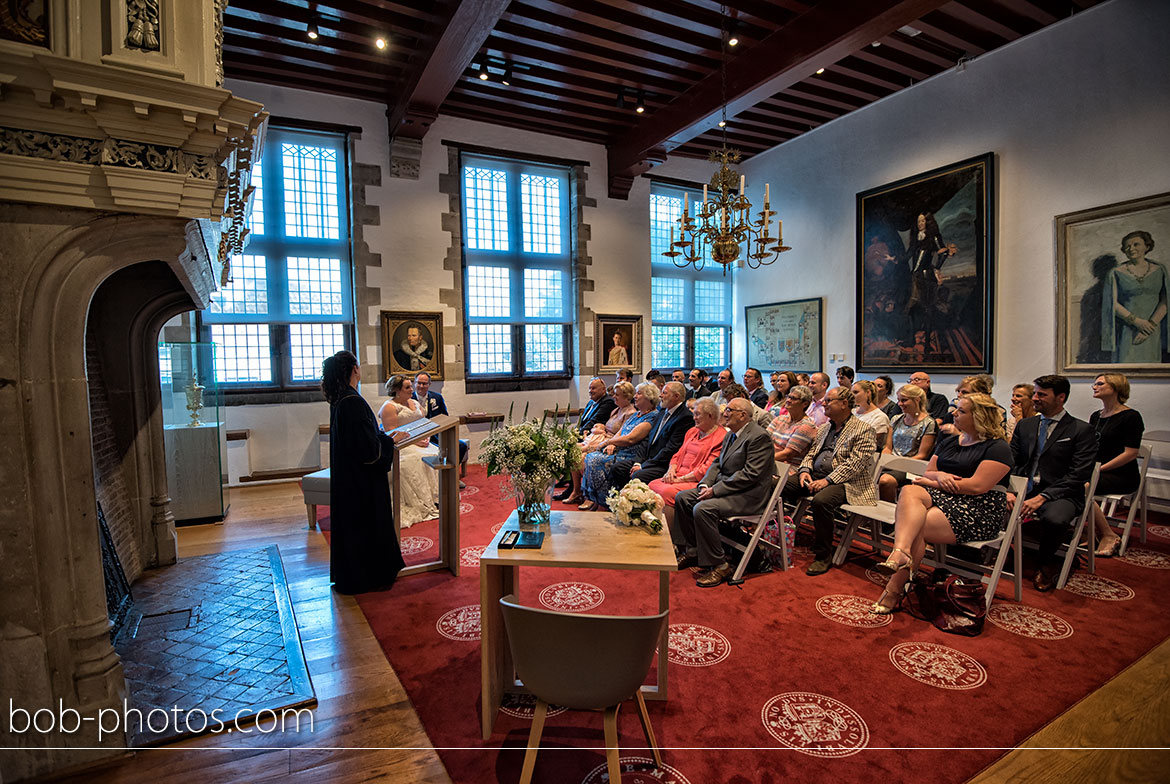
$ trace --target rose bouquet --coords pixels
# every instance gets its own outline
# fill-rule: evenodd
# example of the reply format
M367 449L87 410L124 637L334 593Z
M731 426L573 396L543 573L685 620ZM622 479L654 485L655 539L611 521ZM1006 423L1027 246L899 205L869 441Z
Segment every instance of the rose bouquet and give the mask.
M658 516L664 507L664 502L661 496L640 480L632 480L621 489L611 488L606 499L609 507L619 521L628 525L644 525L656 534L662 530L662 523Z

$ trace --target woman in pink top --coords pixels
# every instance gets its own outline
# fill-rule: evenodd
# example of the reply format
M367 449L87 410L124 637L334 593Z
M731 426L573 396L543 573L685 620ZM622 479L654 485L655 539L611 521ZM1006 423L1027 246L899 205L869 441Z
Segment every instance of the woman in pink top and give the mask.
M710 396L695 399L693 409L695 424L685 435L683 443L672 459L665 476L650 482L649 487L662 496L666 504L664 514L668 523L672 522L675 495L683 490L696 487L720 453L726 431L718 424L719 412L718 407Z

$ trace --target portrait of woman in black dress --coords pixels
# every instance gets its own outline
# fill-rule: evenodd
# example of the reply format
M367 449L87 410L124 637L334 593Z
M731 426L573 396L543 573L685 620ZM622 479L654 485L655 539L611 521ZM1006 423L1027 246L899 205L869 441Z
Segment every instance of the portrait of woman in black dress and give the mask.
M1108 373L1097 376L1092 386L1094 397L1102 402L1102 409L1092 413L1088 421L1098 436L1098 451L1096 459L1101 465L1096 495L1128 494L1137 490L1140 478L1137 459L1144 431L1144 424L1141 414L1125 405L1130 393L1130 385L1126 376L1119 373ZM1093 512L1099 545L1095 555L1106 557L1113 556L1120 543L1120 537L1111 529L1100 506L1094 502Z
M345 595L388 589L404 565L392 518L392 507L387 474L392 466L395 446L393 438L379 429L372 410L358 391L360 369L356 358L351 352L341 351L325 360L322 367L321 389L330 405L330 575L336 591Z

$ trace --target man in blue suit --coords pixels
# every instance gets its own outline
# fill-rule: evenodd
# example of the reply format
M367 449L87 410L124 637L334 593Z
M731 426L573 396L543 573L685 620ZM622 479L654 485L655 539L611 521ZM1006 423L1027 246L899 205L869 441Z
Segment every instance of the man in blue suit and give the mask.
M443 398L439 393L430 391L431 378L427 372L420 372L415 376L412 397L419 402L425 416L429 419L439 415L448 415L448 411ZM466 474L469 450L467 440L459 439L460 487L464 488L466 484L462 481ZM438 436L432 436L431 441L436 444L438 443Z
M671 381L664 386L660 398L660 408L646 439L643 458L640 462L624 461L616 463L612 469L611 480L614 487L622 487L631 479L638 479L646 483L664 476L671 460L682 444L687 431L694 426L693 415L685 404L686 390L680 383Z

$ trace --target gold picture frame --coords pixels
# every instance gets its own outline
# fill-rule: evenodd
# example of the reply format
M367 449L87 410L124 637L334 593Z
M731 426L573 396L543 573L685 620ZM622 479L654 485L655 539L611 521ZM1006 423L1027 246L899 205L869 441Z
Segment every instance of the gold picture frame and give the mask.
M438 312L416 312L382 311L380 315L384 366L386 378L396 374L412 376L420 372L427 372L432 380L443 381L443 333L442 314ZM416 335L419 341L412 346L413 339Z
M595 318L595 370L596 374L616 373L618 369L627 368L634 374L642 373L641 362L643 350L642 335L642 317L633 315L609 315L597 314ZM619 338L622 345L615 344L615 335ZM612 361L623 359L626 361Z

